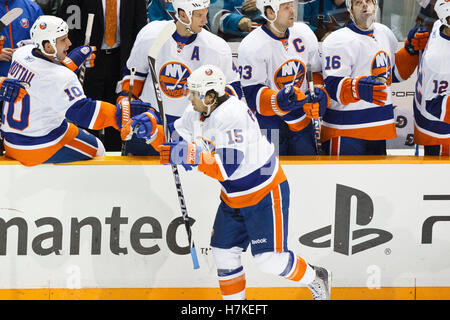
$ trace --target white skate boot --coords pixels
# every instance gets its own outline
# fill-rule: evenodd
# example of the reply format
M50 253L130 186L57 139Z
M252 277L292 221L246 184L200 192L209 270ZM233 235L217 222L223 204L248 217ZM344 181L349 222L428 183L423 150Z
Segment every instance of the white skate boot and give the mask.
M331 272L324 268L310 265L314 270L316 275L314 281L310 284L308 286L312 293L314 300L330 300L331 288Z

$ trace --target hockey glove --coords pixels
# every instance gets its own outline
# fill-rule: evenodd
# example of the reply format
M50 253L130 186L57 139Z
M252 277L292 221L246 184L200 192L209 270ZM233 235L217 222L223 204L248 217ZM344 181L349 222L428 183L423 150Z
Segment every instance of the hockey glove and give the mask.
M117 103L116 108L117 106L116 115L116 122L118 127L121 128L133 117L143 113L150 110L155 113L157 112L153 109L150 103L143 102L142 100L132 100L130 104L128 98L123 98Z
M176 142L164 143L161 145L160 156L160 164L173 164L177 165L180 164L188 171L199 164L201 159L202 148L194 143L189 143L185 141Z
M0 77L0 101L11 102L16 103L22 100L23 98L27 93L27 92L24 87L18 80L4 77Z
M419 51L423 51L425 48L430 34L429 33L427 29L423 27L415 27L409 31L404 47L410 55L418 55Z
M97 47L93 46L81 46L72 50L61 63L77 74L81 65L85 62L86 68L90 68L94 67L94 61L96 57L95 52Z
M384 106L388 96L384 90L388 87L382 83L375 80L376 76L369 76L367 77L360 77L352 79L351 84L351 88L353 97L357 100L362 100L379 105L380 106Z
M121 130L121 137L123 141L130 140L134 132L137 137L145 139L148 144L154 141L157 136L158 132L157 126L159 119L155 113L153 107L146 112L135 116L134 116L125 124Z
M282 116L288 113L293 110L297 109L301 109L304 103L306 103L306 95L299 89L295 87L291 86L287 86L276 93L272 97L271 102L272 108L277 115Z
M330 104L330 99L328 94L323 87L314 87L314 98L308 92L307 97L308 103L303 104L303 109L307 117L314 119L316 119L323 116L327 108Z

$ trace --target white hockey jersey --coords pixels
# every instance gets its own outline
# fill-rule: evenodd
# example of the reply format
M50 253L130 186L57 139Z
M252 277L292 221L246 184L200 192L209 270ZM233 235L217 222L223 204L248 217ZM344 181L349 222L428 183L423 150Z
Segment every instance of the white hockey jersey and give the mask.
M27 83L27 95L18 103L4 103L2 117L1 131L4 141L6 155L19 161L23 164L28 166L40 164L45 161L66 144L77 136L79 130L74 124L68 123L67 119L86 128L98 129L115 123L115 106L99 101L94 101L87 98L77 77L71 70L61 64L54 63L34 51L34 45L27 45L16 50L13 56L8 77Z
M184 87L188 78L192 72L202 65L209 64L217 66L224 72L228 84L235 84L226 87L234 94L241 95L238 72L233 64L231 50L228 44L222 39L206 30L202 30L201 32L190 37L188 42L176 33L163 45L156 60L156 71L161 90L165 113L170 116L180 117L189 103L188 99L184 94ZM148 60L148 52L150 48L162 29L169 23L174 23L174 21L153 21L147 25L139 32L126 65L127 69L136 68L136 81L144 82L140 99L157 107L157 102L153 86ZM124 83L130 78L127 74L123 79Z
M238 61L240 77L246 100L250 108L260 114L264 114L262 109L267 101L261 101L261 95L264 89L268 88L277 91L288 85L294 85L303 91L307 92L306 69L307 63L311 64L312 72L321 72L321 63L316 36L306 24L297 21L293 26L287 30L287 36L283 38L278 38L264 25L249 33L241 42L238 49ZM262 128L279 128L282 120L277 116L272 117L258 117ZM288 123L293 121L297 123L303 122L303 128L310 122L303 113L303 117L287 120Z
M194 110L192 104L187 107L182 117L175 121L174 125L177 132L187 141L196 143L214 157L211 161L199 164L198 169L208 175L220 181L222 185L221 199L231 207L240 208L256 204L276 185L286 180L276 155L274 145L268 142L266 138L262 135L258 123L253 114L246 104L235 97L231 95L228 100L223 103L212 112L209 117L204 118L200 113Z
M362 31L357 28L351 22L347 27L334 31L324 41L322 47L322 70L327 90L331 99L331 105L324 114L322 126L322 140L326 141L334 137L345 136L369 140L382 140L395 138L396 136L392 99L391 85L394 80L399 81L403 80L395 67L395 59L398 43L392 31L384 25L375 22L373 31ZM381 106L361 100L353 103L347 103L343 98L343 84L346 79L369 75L381 76L387 79L386 83L388 96L385 106Z
M416 84L414 104L415 129L414 134L414 139L417 144L424 145L438 145L442 144L446 145L450 144L450 41L450 37L444 34L441 28L442 24L438 19L434 24L432 32L428 41L427 46L423 53Z

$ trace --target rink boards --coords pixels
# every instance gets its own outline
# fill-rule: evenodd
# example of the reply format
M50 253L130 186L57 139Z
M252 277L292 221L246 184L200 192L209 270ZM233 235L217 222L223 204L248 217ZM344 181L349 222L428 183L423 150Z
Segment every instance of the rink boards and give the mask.
M201 268L194 271L188 250L186 233L180 215L180 209L170 167L160 165L155 157L107 157L68 165L44 165L32 168L23 167L16 162L0 158L0 275L0 299L221 299L209 242L216 209L219 203L220 184L199 172L186 172L179 168L188 213L195 221L192 228ZM291 198L288 247L314 265L324 266L333 271L333 299L450 299L450 159L397 156L384 157L306 157L282 158L281 164L289 180ZM264 274L255 267L249 251L242 256L246 273L248 299L310 299L309 290L285 279Z

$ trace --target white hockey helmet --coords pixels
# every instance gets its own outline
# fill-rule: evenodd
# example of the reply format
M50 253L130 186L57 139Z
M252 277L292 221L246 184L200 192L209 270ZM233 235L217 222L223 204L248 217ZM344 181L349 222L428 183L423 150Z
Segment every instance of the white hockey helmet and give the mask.
M69 29L67 23L62 19L58 17L49 15L44 15L38 17L31 28L30 33L31 39L37 47L38 49L47 54L56 58L57 51L56 46L56 39L69 33ZM48 41L55 51L55 54L49 54L44 51L43 41Z
M293 2L293 0L256 0L256 5L257 9L261 12L261 16L265 18L267 20L271 22L275 21L276 20L278 11L281 4L289 2ZM271 7L275 14L275 18L273 20L269 20L265 14L265 12L264 8L268 6L269 6Z
M437 15L440 20L446 27L450 28L450 23L449 19L450 15L450 0L437 0L435 4L435 5L434 9Z
M223 72L217 67L213 65L204 65L193 71L187 80L186 86L189 91L194 91L199 93L201 100L205 97L208 91L213 90L218 93L219 98L225 94L226 78Z
M175 12L175 15L178 20L179 21L189 27L192 21L192 19L193 11L202 9L209 8L210 4L210 0L172 0L172 4L174 8ZM179 9L181 9L185 12L188 17L189 21L187 24L180 20L179 13L178 14Z

